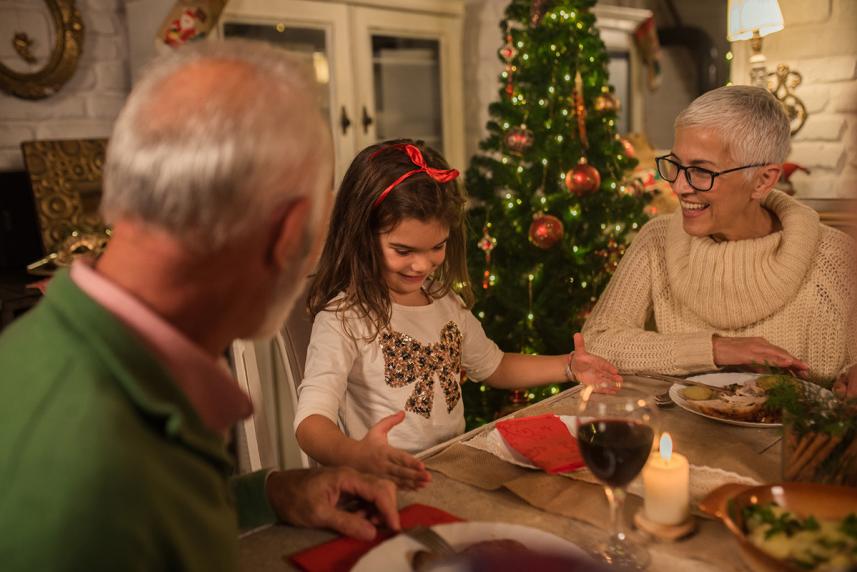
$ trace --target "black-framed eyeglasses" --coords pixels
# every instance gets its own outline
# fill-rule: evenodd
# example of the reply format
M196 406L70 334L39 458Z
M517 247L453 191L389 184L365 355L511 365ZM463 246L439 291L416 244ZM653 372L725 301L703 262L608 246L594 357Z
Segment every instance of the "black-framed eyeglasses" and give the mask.
M710 191L713 186L716 177L725 174L744 169L763 166L768 163L760 163L742 166L729 169L718 172L703 168L694 166L684 166L672 159L667 155L656 158L656 164L659 175L665 180L671 183L675 182L682 171L684 171L686 180L691 187L697 191L704 192Z

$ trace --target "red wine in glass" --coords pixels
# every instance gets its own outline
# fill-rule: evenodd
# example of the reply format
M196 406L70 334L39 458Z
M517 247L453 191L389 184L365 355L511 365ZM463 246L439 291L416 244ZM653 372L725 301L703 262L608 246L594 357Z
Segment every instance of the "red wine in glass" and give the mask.
M656 409L650 388L626 378L620 387L611 391L600 391L590 386L581 391L576 424L579 449L587 467L602 484L610 506L610 522L609 535L596 547L596 554L605 562L626 570L643 570L651 560L648 551L631 539L624 529L623 508L627 485L638 475L648 460L651 451L656 429Z
M639 422L626 419L595 419L579 426L577 435L579 447L587 467L602 482L611 487L624 487L636 477L646 463L651 450L654 434L652 428Z

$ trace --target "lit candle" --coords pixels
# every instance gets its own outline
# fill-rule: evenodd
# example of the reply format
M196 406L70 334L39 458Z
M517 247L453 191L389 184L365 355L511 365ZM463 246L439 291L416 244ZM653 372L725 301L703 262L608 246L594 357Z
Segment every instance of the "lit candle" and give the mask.
M672 451L672 441L669 433L664 433L660 441L660 452L651 454L648 462L642 472L644 484L644 512L647 519L652 522L665 525L679 525L687 520L689 513L689 464L686 457Z

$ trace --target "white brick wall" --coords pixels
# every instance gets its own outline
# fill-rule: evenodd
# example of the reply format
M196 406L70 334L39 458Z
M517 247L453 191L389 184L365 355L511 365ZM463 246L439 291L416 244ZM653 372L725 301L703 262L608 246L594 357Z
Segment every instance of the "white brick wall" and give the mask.
M852 198L857 195L857 33L857 0L779 0L785 23L784 30L763 39L763 52L767 58L769 72L783 62L803 75L803 83L795 92L804 102L809 115L805 126L794 138L789 161L803 165L812 171L811 176L797 171L792 179L798 196L813 198ZM750 53L748 42L738 42L733 45L732 81L736 83L749 83L747 60Z
M499 78L503 65L497 56L497 52L502 43L499 23L503 19L508 0L465 0L465 32L463 45L464 57L463 67L464 71L465 115L465 150L468 161L478 150L478 144L485 134L485 124L489 119L488 106L498 98Z
M123 3L118 0L77 0L77 6L81 13L85 28L85 38L82 55L75 74L55 96L31 102L0 92L0 170L14 170L24 168L20 148L21 140L108 137L116 116L129 90L129 85L127 36ZM0 18L9 22L25 22L33 7L15 0L0 4Z

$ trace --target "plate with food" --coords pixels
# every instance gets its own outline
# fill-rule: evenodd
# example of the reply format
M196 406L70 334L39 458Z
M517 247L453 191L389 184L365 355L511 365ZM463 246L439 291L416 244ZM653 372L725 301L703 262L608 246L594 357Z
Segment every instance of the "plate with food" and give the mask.
M726 485L714 491L699 504L702 510L720 519L738 541L742 549L742 555L752 570L759 572L845 572L857 569L857 488L804 483L749 487L738 485Z
M548 554L573 558L588 558L583 550L574 544L547 532L521 525L495 522L458 522L430 527L448 542L463 558L479 554L489 554L493 551L504 554L511 553L525 553ZM415 572L449 570L456 569L451 558L433 557L421 543L405 534L398 534L365 554L352 569L352 572L376 572L381 569L387 572Z
M711 373L686 378L708 386L674 384L669 391L670 398L680 407L692 413L728 424L749 427L778 427L782 425L781 412L767 408L768 392L779 383L804 383L792 377L781 375L747 373Z

